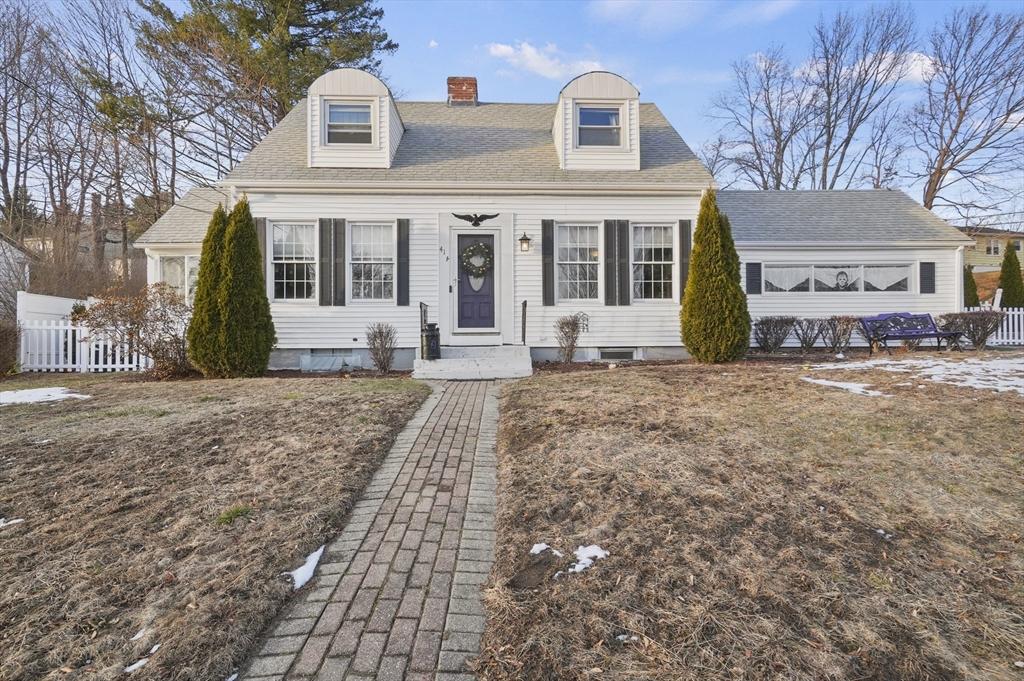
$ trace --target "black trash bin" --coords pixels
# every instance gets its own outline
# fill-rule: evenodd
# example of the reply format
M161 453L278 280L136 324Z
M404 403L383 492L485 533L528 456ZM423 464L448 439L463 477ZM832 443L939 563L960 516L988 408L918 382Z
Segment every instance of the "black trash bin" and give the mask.
M440 339L440 333L437 323L428 323L422 332L421 345L421 355L424 359L431 360L437 360L441 358Z

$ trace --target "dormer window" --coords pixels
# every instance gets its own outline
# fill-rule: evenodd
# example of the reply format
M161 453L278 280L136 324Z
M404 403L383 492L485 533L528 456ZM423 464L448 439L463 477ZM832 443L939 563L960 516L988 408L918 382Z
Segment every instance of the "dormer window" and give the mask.
M622 147L622 112L619 106L577 106L577 147Z
M327 102L326 107L326 144L368 145L373 143L372 104Z

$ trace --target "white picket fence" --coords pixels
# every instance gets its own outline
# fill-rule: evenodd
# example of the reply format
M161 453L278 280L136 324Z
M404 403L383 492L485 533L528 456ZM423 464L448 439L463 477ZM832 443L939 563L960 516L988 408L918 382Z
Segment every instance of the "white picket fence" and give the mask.
M988 346L1017 346L1024 345L1024 308L1002 308L1002 312L1006 313L1000 328L988 342ZM966 311L974 311L988 308L966 308Z
M102 331L95 331L64 320L27 320L21 322L19 358L21 371L44 372L111 372L144 370L150 367L150 360L126 344L113 341Z

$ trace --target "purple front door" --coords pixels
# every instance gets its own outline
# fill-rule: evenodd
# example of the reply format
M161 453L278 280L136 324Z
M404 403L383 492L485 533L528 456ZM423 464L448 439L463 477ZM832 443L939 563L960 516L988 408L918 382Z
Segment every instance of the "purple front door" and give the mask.
M462 329L473 328L491 328L495 327L494 310L494 271L493 267L482 277L471 277L460 265L458 284L458 327ZM460 263L462 251L477 243L487 244L493 254L494 240L493 235L460 234L457 241Z

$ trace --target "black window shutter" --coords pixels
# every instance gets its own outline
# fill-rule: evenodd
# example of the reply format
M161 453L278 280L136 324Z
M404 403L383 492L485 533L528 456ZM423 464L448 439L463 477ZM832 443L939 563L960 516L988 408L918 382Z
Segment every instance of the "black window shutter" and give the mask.
M543 268L542 283L543 306L551 306L555 305L555 292L554 288L555 282L554 243L554 220L542 220L542 264Z
M616 256L618 269L618 305L630 305L631 280L630 261L630 224L628 220L617 220L617 233L618 239Z
M746 265L746 293L749 295L757 295L762 293L762 272L761 263L757 262L748 262Z
M613 306L618 304L618 289L617 264L617 236L615 220L604 220L604 272L605 294L605 305Z
M319 262L319 306L328 306L332 305L333 268L331 267L333 250L332 245L333 233L332 218L320 218L318 222Z
M346 223L344 219L334 218L332 224L333 236L332 240L333 248L333 265L332 269L333 289L333 305L344 306L346 302L346 283L347 279L346 266Z
M936 290L936 279L935 262L920 262L920 294L934 294Z
M402 306L409 306L409 219L398 219L397 224L397 289L396 293L397 305Z
M691 220L679 220L680 266L680 300L683 297L688 279L688 274L691 251L692 247Z

